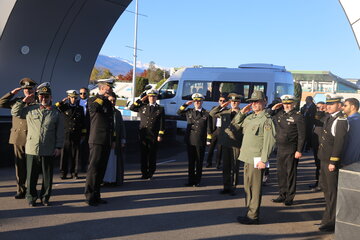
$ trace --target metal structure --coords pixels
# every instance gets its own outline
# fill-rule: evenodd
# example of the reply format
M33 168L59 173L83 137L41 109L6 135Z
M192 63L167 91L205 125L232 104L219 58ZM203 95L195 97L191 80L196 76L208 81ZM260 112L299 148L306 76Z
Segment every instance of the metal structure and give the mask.
M52 85L55 100L61 99L65 94L66 90L87 86L90 74L102 45L116 22L132 0L13 0L0 0L0 71L1 95L18 86L19 80L24 77L30 77L39 83L48 81ZM5 111L0 111L1 116Z

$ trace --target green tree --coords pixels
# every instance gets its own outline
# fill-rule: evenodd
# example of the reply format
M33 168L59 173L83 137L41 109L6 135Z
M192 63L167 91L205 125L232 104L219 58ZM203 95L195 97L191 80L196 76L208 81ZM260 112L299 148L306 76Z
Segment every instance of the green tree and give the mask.
M135 96L138 96L144 91L145 87L145 86L149 84L149 79L142 77L136 77L136 81Z
M98 68L94 67L91 73L90 80L90 82L94 82L99 79L104 79L113 77L113 75L109 69L107 68Z
M302 96L302 89L301 84L297 81L295 82L294 83L294 94L296 105L295 104L295 108L298 112L300 109L300 104Z

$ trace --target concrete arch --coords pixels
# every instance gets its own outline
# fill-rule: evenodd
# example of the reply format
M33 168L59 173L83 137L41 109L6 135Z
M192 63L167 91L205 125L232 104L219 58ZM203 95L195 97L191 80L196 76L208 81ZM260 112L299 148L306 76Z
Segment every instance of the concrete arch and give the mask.
M0 12L4 13L0 20L0 81L1 85L0 96L18 86L19 80L23 77L31 77L39 83L47 81L51 82L55 100L62 98L66 90L72 88L77 89L87 84L93 66L101 48L116 21L131 2L131 0L16 0L0 1Z

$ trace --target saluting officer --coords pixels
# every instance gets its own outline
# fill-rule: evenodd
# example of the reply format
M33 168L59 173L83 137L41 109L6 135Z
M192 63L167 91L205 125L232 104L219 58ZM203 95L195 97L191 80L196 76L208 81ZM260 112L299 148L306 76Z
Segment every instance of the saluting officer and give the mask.
M158 91L153 89L147 91L145 96L144 96L131 105L129 109L132 111L139 112L140 118L139 134L141 155L141 165L142 179L151 179L156 169L156 161L158 142L162 141L163 136L165 131L165 114L164 107L156 103ZM148 101L148 104L144 103Z
M278 203L284 202L287 207L293 204L293 200L296 192L296 184L297 168L299 159L302 155L302 151L305 140L305 123L304 118L300 113L295 110L295 98L291 95L283 95L281 98L282 102L274 105L271 110L274 111L282 107L284 108L276 113L273 118L275 124L277 149L277 169L279 189L279 197L271 201Z
M187 120L187 126L185 136L185 143L187 144L188 162L188 182L185 186L197 186L199 188L202 174L202 169L205 152L206 144L210 145L211 138L212 120L209 114L202 106L204 98L203 94L197 93L192 94L192 101L188 101L180 107L180 108L176 113L181 116L185 116ZM194 103L194 108L187 109L187 107Z
M65 136L63 149L60 163L61 179L67 179L67 174L70 169L71 178L78 179L78 173L81 168L79 155L80 143L82 133L86 133L84 114L83 107L79 105L79 103L77 100L79 93L75 90L68 90L67 93L68 96L61 101L56 103L55 105L63 114L65 122L64 125L64 132Z
M25 186L27 170L26 169L26 161L25 148L27 133L27 123L26 119L23 119L13 115L12 120L12 128L10 134L9 143L13 144L15 160L15 168L17 188L17 192L14 199L21 199L25 198L26 192L26 186ZM24 97L14 97L22 88L25 97L35 93L36 82L29 78L22 78L20 82L21 87L15 88L10 92L1 97L0 102L0 108L11 108L17 101L21 101ZM30 102L25 105L30 105L35 103L35 98L34 96Z
M110 153L113 134L114 122L114 112L112 104L108 98L112 92L114 79L108 79L106 80L98 81L99 91L94 97L89 98L87 105L90 117L90 124L89 147L90 151L89 162L86 179L85 191L86 203L91 206L96 206L100 203L106 203L106 200L101 199L100 192L100 185L103 179Z
M318 156L321 162L320 176L320 180L324 194L326 204L325 209L319 230L327 232L333 232L335 228L336 206L338 179L339 168L341 165L341 161L344 144L349 127L347 119L341 111L342 105L341 101L342 97L334 94L330 94L326 96L327 112L328 113L325 119L322 132L319 143L320 143L319 147Z
M230 93L228 96L229 101L223 103L210 111L210 116L213 118L220 118L221 122L221 125L219 129L218 143L222 146L223 175L223 179L224 189L219 193L224 194L236 195L235 189L238 183L239 173L239 169L240 161L237 160L239 156L242 139L242 134L239 127L233 120L235 116L240 110L239 106L242 96L235 93ZM221 110L225 108L230 104L232 109Z

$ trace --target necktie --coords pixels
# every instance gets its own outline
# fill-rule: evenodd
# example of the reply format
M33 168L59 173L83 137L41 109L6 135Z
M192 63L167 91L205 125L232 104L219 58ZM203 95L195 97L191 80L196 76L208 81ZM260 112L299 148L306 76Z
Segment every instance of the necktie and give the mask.
M151 114L154 110L154 106L152 104L150 107L150 112Z

